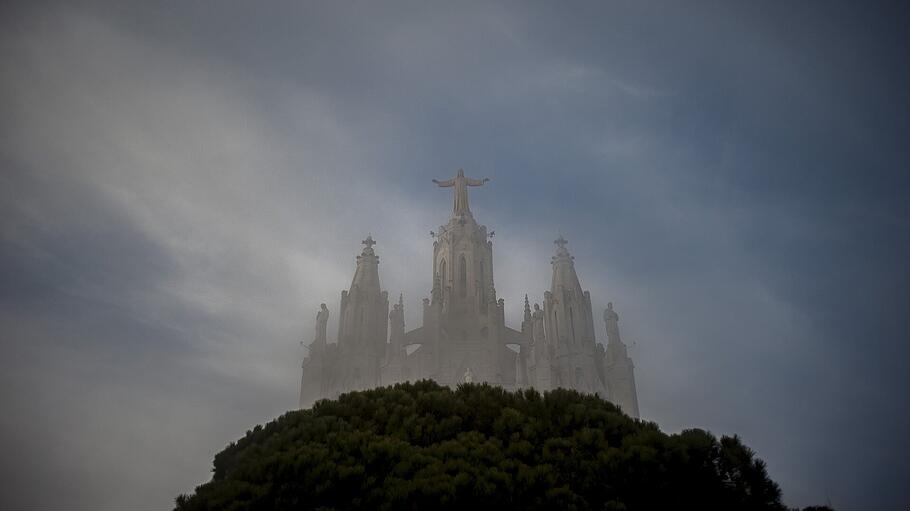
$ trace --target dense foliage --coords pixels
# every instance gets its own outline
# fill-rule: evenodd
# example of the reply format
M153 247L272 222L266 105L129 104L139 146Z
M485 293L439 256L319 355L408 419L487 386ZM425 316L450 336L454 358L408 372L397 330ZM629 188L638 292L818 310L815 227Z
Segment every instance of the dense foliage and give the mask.
M456 391L428 381L346 394L335 400L319 401L312 409L290 412L263 427L259 426L215 456L213 480L197 488L193 496L178 496L176 510L395 509L464 509L470 506L516 509L698 509L783 510L778 486L767 477L764 464L736 437L716 438L708 432L692 429L673 435L663 434L654 423L632 420L615 406L596 397L568 390L507 392L487 385L461 385Z

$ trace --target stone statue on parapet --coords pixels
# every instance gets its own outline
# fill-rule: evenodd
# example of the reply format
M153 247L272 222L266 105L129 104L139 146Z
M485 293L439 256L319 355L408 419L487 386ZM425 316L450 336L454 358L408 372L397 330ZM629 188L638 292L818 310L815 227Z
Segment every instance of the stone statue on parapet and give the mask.
M316 336L314 341L324 343L326 342L327 323L329 318L329 311L327 308L325 303L322 303L316 317Z
M399 312L399 308L398 304L394 304L392 309L389 313L389 319L392 324L395 324L398 320L400 315Z
M603 317L605 322L608 340L611 343L620 342L620 338L618 324L619 317L613 308L613 303L609 302L604 312Z
M404 315L403 294L399 297L399 302L393 305L392 309L389 313L390 337L390 341L392 344L399 345L403 342L405 330Z
M489 178L477 179L465 177L463 169L459 169L456 176L452 179L444 181L431 180L440 187L454 187L454 199L453 212L456 217L465 214L470 214L469 204L468 199L467 186L481 186L490 180Z
M535 303L534 307L534 311L532 315L532 340L535 345L542 346L544 342L545 333L544 332L544 315L539 305Z

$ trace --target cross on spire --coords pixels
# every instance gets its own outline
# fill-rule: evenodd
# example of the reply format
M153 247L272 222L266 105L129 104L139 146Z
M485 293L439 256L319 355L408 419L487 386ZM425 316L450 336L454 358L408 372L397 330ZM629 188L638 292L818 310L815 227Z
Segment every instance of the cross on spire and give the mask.
M373 240L371 235L369 235L366 239L362 241L362 244L366 245L368 249L372 249L373 245L377 243Z
M555 243L560 249L564 249L566 244L568 244L568 241L564 239L562 235L560 235L558 239L554 241L554 245Z

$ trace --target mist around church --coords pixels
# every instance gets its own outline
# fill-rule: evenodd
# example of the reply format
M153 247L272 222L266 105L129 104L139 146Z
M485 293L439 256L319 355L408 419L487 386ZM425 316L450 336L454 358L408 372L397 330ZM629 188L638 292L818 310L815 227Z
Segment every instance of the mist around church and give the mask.
M910 202L908 10L898 3L817 2L169 2L14 0L0 4L0 404L0 511L313 508L772 509L904 510L910 477L906 307L910 300Z
M428 379L453 387L461 383L490 383L509 390L532 388L542 392L559 387L597 395L620 406L631 417L639 417L633 365L619 332L618 315L610 301L602 313L607 342L598 343L594 325L601 322L593 313L590 293L582 288L568 244L561 234L554 244L551 285L532 309L530 299L525 295L520 331L506 326L506 300L498 298L494 281L493 232L477 222L469 206L468 187L482 187L491 178L467 178L461 168L452 179L433 181L437 187L452 188L452 209L449 221L431 233L433 253L432 289L421 302L422 325L408 331L404 320L405 298L401 294L390 310L389 295L380 284L379 257L373 247L378 243L369 235L364 241L349 290L341 292L337 341L330 343L326 334L330 313L324 303L316 315L316 332L308 347L300 384L300 406L305 409L319 399L338 397L342 392Z
M388 292L382 289L374 236L364 238L350 288L341 292L337 341L328 341L327 326L331 313L324 302L315 317L315 332L302 365L300 409L253 430L215 455L212 480L176 498L176 511L215 509L450 509L506 507L524 509L742 509L787 511L779 486L768 477L765 463L736 436L719 438L698 428L667 436L654 423L640 421L632 361L619 333L619 316L610 301L603 312L607 343L596 343L590 292L583 290L564 236L556 238L550 290L544 292L543 308L525 297L520 331L506 326L505 300L497 297L493 274L493 231L477 223L470 209L468 187L483 187L491 178L469 178L461 168L452 179L432 181L440 188L453 188L451 219L431 234L433 246L433 270L431 295L422 300L422 326L407 331L403 293L390 311Z

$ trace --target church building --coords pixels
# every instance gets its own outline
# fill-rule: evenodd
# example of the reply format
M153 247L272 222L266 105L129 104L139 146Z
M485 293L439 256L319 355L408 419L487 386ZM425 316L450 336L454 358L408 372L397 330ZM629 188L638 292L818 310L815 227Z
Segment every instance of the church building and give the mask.
M330 313L324 303L318 313L315 338L302 365L300 408L309 407L318 399L335 397L344 392L427 378L452 387L462 383L484 382L510 389L532 388L543 391L561 387L596 394L620 406L629 416L639 417L632 362L619 335L618 316L610 302L603 316L608 343L597 343L590 293L582 288L564 238L556 239L550 289L544 292L542 304L531 307L526 294L520 331L505 325L505 300L497 297L493 275L493 234L475 221L468 204L468 187L481 186L490 179L469 179L461 169L453 179L434 182L440 187L453 187L454 198L452 218L434 234L431 294L422 301L422 325L409 331L405 328L403 296L390 309L388 293L380 288L379 263L371 236L364 240L350 288L341 292L337 341L329 343L325 332Z

